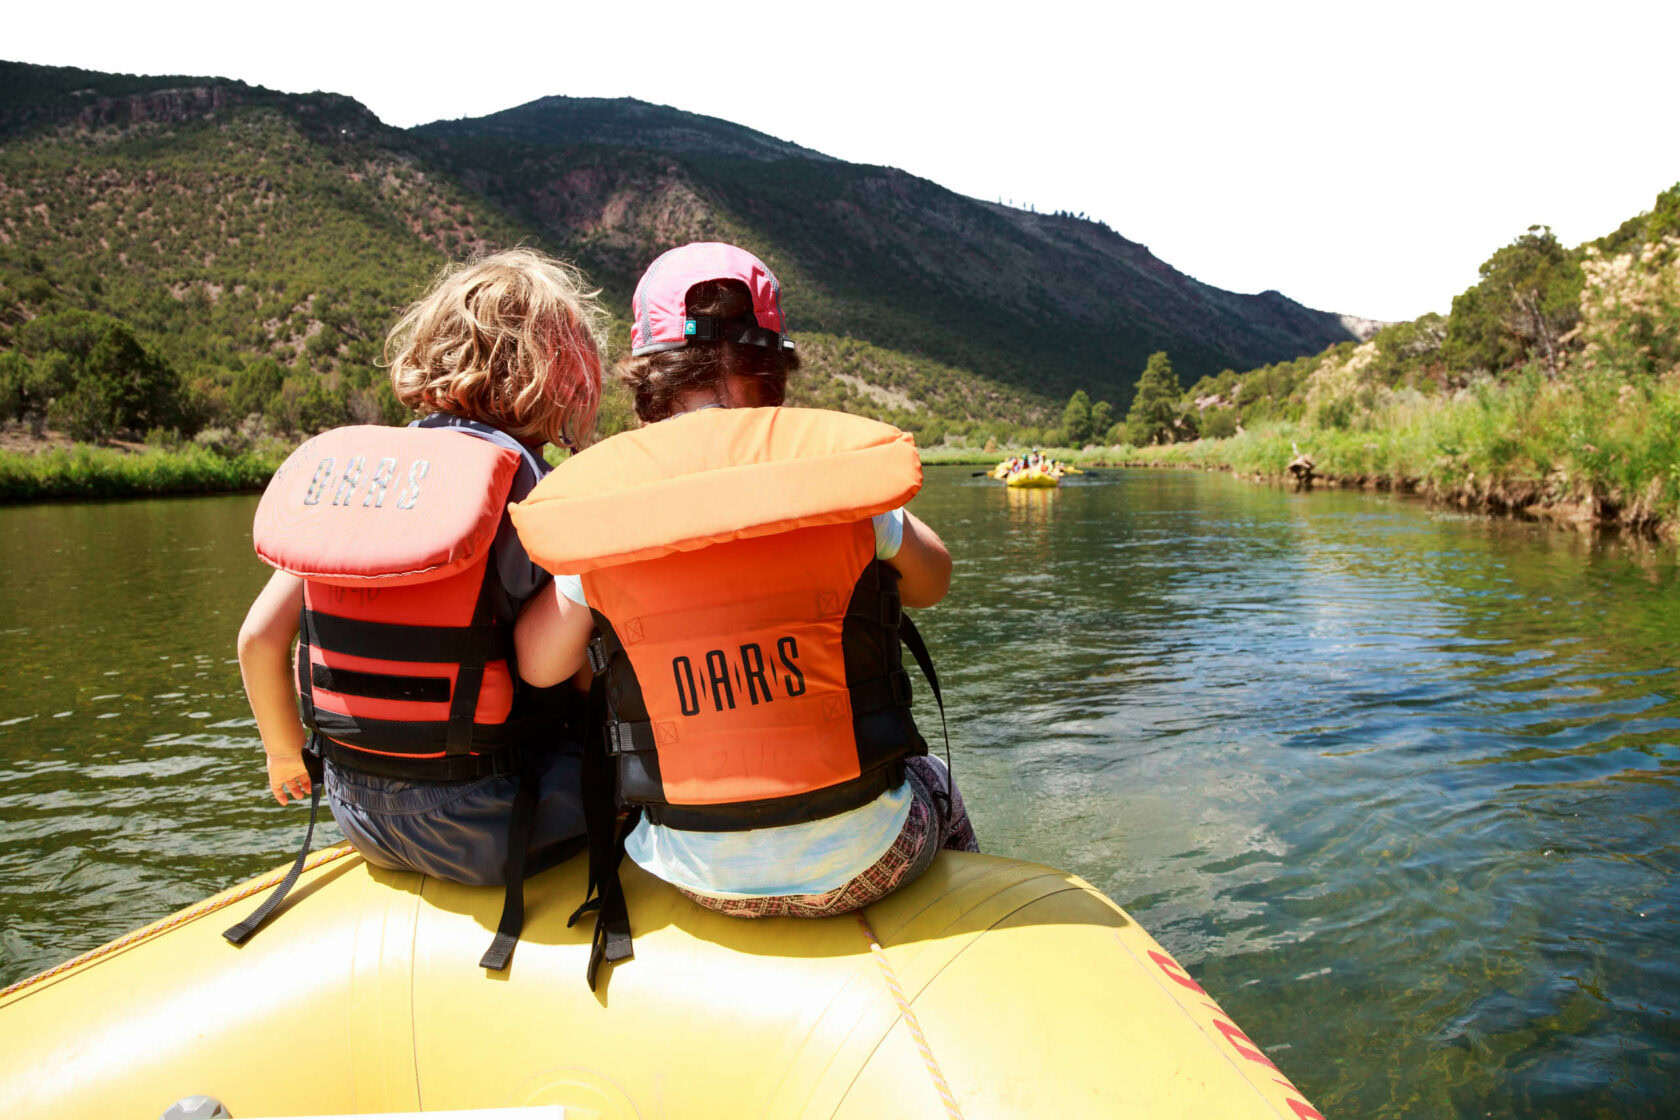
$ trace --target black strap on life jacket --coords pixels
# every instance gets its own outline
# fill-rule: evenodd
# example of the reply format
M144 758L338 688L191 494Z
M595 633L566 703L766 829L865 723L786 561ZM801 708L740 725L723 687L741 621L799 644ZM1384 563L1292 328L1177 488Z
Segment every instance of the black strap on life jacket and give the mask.
M309 853L324 783L323 765L319 756L306 747L303 753L304 764L311 781L310 818L304 841L295 861L285 877L253 913L241 922L223 932L223 936L234 946L243 945L268 919L297 882L302 872Z
M513 673L514 657L511 627L495 619L493 600L500 583L494 563L487 561L470 623L465 626L414 626L347 618L304 607L299 617L298 686L304 725L336 743L334 762L380 774L422 780L459 780L484 774L477 764L458 763L427 770L428 759L415 759L419 766L397 775L385 760L406 755L443 755L450 760L509 748L531 729L504 724L478 725L475 719L485 668L491 660L505 660ZM320 710L314 702L315 687L374 699L449 701L448 721L377 720ZM394 674L352 670L312 663L310 648L351 656L414 663L457 664L453 688L449 678L416 674ZM359 752L370 760L365 768L354 760Z
M939 710L947 765L947 788L944 794L948 813L953 800L954 786L954 774L951 760L948 727L938 678L931 656L923 639L909 615L901 613L898 628L899 638L910 651L929 684ZM939 791L932 792L937 796Z
M616 791L615 762L610 758L605 737L610 726L605 683L606 658L601 640L597 635L588 645L589 662L595 674L590 691L586 715L581 773L582 798L588 844L588 875L584 900L568 920L568 928L593 909L597 914L585 976L591 990L596 991L601 964L614 964L633 957L632 936L619 871L627 835L640 817L634 808L621 818Z
M529 759L521 769L518 786L509 814L504 870L505 893L503 910L492 942L480 959L479 966L493 972L505 970L521 933L524 914L523 886L527 852L536 815L541 770L539 764Z

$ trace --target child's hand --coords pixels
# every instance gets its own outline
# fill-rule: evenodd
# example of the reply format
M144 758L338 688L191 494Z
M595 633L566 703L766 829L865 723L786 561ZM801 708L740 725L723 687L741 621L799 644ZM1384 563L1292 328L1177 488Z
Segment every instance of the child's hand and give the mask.
M299 750L284 757L271 753L267 754L267 769L271 791L277 802L284 807L288 802L288 795L295 799L301 800L312 793L312 783Z

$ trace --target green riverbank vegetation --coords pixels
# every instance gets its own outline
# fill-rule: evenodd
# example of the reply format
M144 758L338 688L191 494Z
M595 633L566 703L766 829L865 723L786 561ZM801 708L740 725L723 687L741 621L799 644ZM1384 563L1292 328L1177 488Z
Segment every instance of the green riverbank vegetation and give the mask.
M1679 184L1659 196L1654 207L1604 238L1567 250L1545 226L1532 227L1483 262L1478 283L1454 299L1449 313L1386 326L1367 342L1340 344L1312 357L1202 379L1181 394L1152 357L1128 418L1130 445L1112 449L1114 461L1216 468L1279 478L1299 452L1311 455L1317 475L1344 484L1417 491L1472 507L1607 522L1673 536L1680 525L1680 188Z
M0 451L0 502L129 497L133 496L250 491L264 486L285 456L253 451L225 455L206 447L190 445L174 449L150 448L134 451L121 448L78 445L68 448L57 447L35 452Z

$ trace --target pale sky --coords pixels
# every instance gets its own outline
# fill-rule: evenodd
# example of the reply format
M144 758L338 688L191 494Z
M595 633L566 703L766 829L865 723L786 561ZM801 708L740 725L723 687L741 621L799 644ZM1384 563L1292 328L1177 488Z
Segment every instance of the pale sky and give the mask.
M522 2L378 5L310 1L255 5L200 3L27 5L8 11L0 58L119 72L224 76L285 91L329 90L352 95L394 126L489 113L550 94L634 98L724 118L850 161L899 167L969 196L1087 213L1199 280L1244 293L1273 288L1316 308L1392 320L1448 309L1452 296L1475 281L1477 264L1532 223L1548 223L1569 246L1610 231L1680 179L1680 91L1673 51L1680 38L1680 2L1506 2L1073 4L1055 0L1004 7L862 0L841 5Z

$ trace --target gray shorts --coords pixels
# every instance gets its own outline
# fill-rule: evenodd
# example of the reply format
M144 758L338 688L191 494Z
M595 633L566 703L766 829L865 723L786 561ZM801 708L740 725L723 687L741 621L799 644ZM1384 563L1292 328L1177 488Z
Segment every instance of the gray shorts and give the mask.
M340 830L370 864L398 870L412 870L441 879L473 885L503 884L509 814L519 781L515 776L500 776L450 784L421 783L360 773L325 763L325 792ZM580 795L580 761L576 753L561 753L541 777L537 812L527 853L527 875L554 863L577 848L570 842L585 832Z

